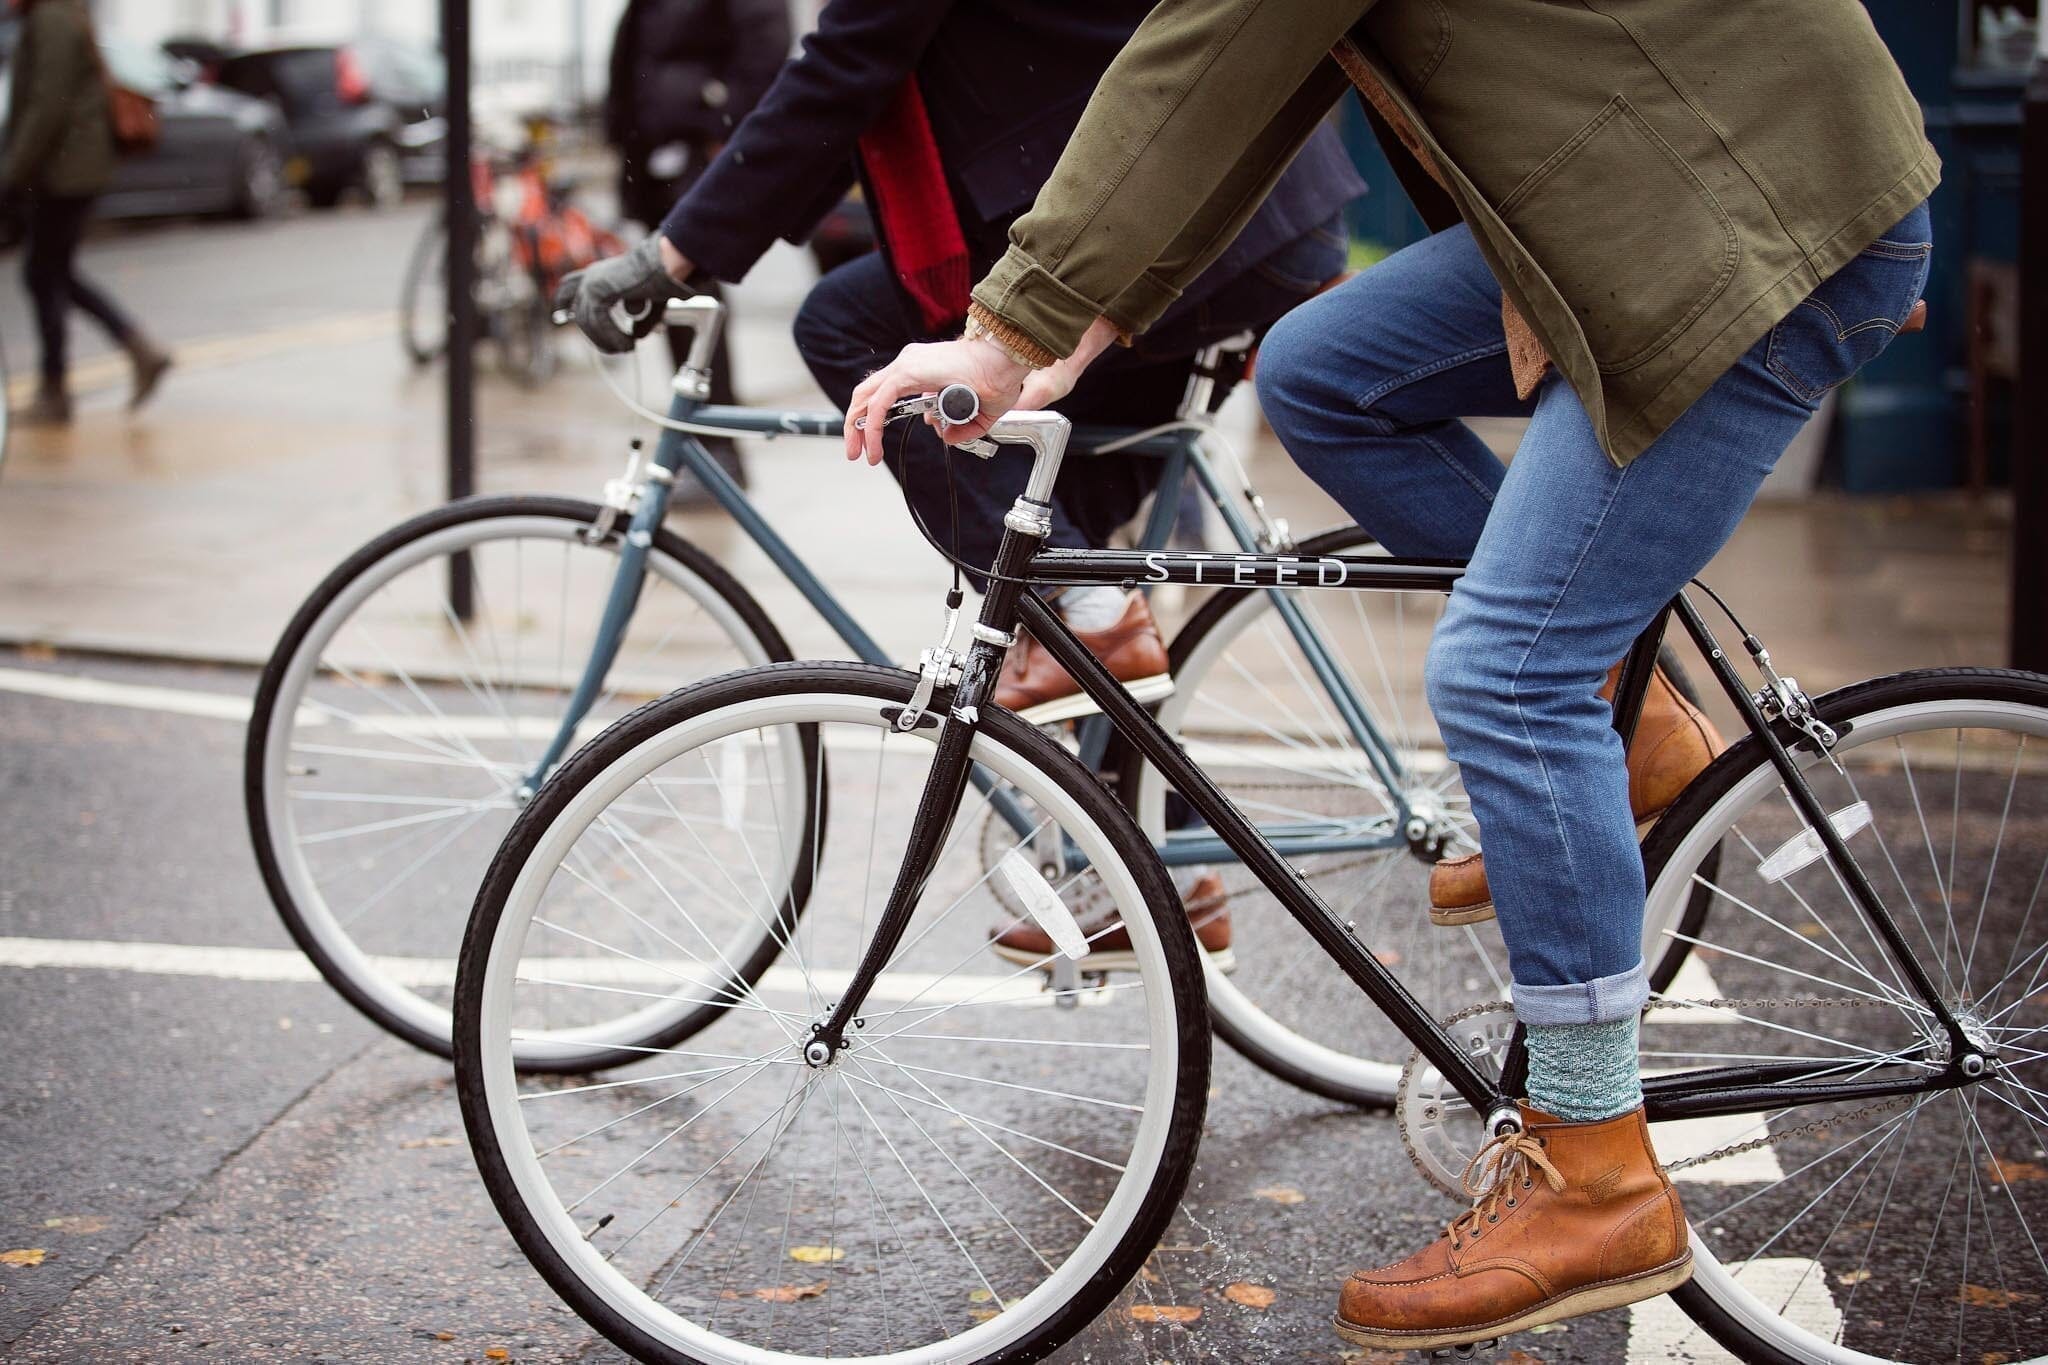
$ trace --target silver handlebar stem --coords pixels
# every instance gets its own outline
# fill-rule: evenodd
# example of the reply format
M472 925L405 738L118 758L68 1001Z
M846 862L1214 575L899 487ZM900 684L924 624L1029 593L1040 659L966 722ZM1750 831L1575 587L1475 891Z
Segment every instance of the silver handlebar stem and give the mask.
M711 365L726 318L726 305L720 300L707 295L699 294L686 299L669 300L665 305L663 321L670 328L686 328L693 336L683 365L673 380L674 391L683 397L701 402L709 401L711 391Z

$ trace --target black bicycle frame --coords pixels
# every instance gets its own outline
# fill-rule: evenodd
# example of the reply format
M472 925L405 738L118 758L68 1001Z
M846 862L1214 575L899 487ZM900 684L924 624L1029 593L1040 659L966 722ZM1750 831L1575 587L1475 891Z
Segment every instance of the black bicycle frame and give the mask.
M1463 571L1459 564L1382 557L1035 549L1035 537L1011 527L999 549L976 635L955 688L933 700L947 712L905 860L875 935L843 997L814 1031L815 1065L831 1057L907 927L964 791L980 708L988 704L1007 641L1020 623L1078 683L1116 730L1149 760L1300 925L1492 1128L1515 1124L1514 1094L1526 1064L1518 1028L1500 1077L1487 1076L1356 934L1106 669L1029 586L1180 584L1250 588L1449 591ZM1934 1057L1902 1056L1900 1072L1837 1080L1816 1077L1817 1060L1703 1069L1645 1079L1646 1109L1651 1121L1747 1113L1799 1104L1874 1099L1965 1085L1990 1073L1803 778L1790 749L1814 743L1765 715L1692 603L1682 594L1659 612L1625 657L1614 706L1616 725L1626 741L1637 721L1668 619L1676 615L1755 737L1859 908L1949 1038L1947 1064L1935 1075L1924 1068Z

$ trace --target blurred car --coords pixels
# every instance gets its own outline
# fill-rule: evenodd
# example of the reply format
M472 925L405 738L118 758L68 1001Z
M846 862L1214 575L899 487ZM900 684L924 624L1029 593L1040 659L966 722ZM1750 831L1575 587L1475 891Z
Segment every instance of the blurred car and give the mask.
M283 189L282 166L285 125L279 111L267 102L199 82L197 67L152 46L107 38L100 45L108 69L114 80L153 99L160 118L160 141L150 152L121 156L111 185L95 206L99 216L115 218L194 213L225 213L243 217L259 217L274 208ZM0 72L0 119L4 119L10 71Z
M224 87L275 103L283 113L287 130L286 180L304 189L312 204L328 208L353 191L377 206L396 203L408 183L436 183L442 178L445 163L444 74L432 53L391 40L368 38L343 44L292 45L222 54L215 67L215 79Z

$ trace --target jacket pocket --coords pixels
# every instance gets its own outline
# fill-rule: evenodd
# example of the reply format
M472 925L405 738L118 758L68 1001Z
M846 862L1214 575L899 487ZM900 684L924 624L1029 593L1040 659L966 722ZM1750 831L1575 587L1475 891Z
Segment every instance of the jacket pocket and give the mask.
M1522 182L1499 207L1501 216L1576 315L1597 364L1605 372L1626 371L1651 359L1715 300L1732 278L1740 256L1733 222L1699 177L1623 96L1617 95L1564 145Z
M1925 289L1932 249L1923 218L1917 232L1893 230L1828 278L1770 331L1765 367L1796 399L1816 406L1827 392L1846 381L1889 346Z

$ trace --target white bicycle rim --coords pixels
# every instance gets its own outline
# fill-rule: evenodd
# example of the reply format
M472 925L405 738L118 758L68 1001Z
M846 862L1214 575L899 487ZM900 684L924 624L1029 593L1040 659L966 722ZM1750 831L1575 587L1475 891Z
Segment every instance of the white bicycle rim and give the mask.
M640 1332L693 1359L727 1365L773 1365L818 1359L765 1350L714 1335L666 1308L616 1271L564 1207L534 1152L520 1102L509 1023L513 992L530 924L560 861L613 800L669 760L737 732L810 723L888 728L875 697L822 691L738 702L678 724L633 748L586 783L548 827L521 866L493 934L479 1000L479 1068L494 1138L522 1202L561 1264ZM1105 832L1059 784L984 732L976 738L971 757L1022 794L1070 833L1117 903L1133 911L1127 918L1139 974L1144 978L1150 1051L1143 1107L1122 1178L1088 1234L1056 1270L1004 1312L958 1335L883 1356L847 1358L893 1365L936 1365L986 1357L1021 1341L1080 1292L1116 1250L1147 1194L1170 1134L1179 1065L1177 1021L1166 956L1139 889Z
M452 1015L447 1007L419 994L355 941L327 898L296 837L298 826L288 787L293 738L303 699L328 645L363 603L400 576L426 562L493 540L551 540L613 556L580 540L583 524L563 517L521 514L460 523L413 540L372 564L332 600L300 642L278 690L264 756L264 808L274 856L303 923L345 975L386 1009L443 1042L452 1036ZM649 551L648 572L685 594L732 643L747 667L771 662L759 641L732 606L688 567L654 549ZM560 1046L533 1042L522 1053L525 1060L562 1063L584 1050L610 1042L628 1042L657 1033L681 1014L677 1007L657 1005L625 1014L604 1027L566 1032ZM470 911L466 901L448 906L451 944L459 942L459 924ZM453 947L445 964L452 983ZM596 614L603 602L592 601L588 610Z

